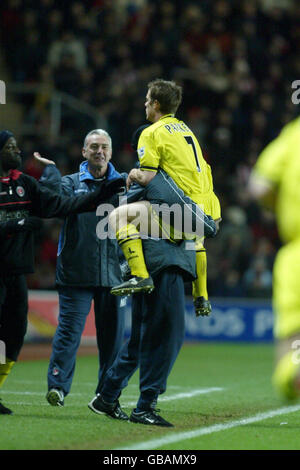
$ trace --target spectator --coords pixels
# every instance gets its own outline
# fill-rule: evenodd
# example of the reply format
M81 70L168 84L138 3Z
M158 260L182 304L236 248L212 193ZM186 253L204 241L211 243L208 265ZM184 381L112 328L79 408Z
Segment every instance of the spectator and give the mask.
M64 56L74 56L74 65L77 70L82 70L86 67L87 63L87 58L85 49L83 43L75 38L74 34L70 31L63 31L63 32L59 40L53 42L49 49L48 56L48 63L54 68L58 67L61 61Z
M270 296L272 287L272 272L269 270L265 261L263 258L254 258L248 270L245 272L244 279L245 288L248 296L251 297L266 297Z

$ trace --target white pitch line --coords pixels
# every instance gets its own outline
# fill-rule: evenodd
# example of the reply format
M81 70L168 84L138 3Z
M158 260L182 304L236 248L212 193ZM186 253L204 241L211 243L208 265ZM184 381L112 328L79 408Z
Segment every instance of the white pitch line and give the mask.
M16 383L17 384L41 384L41 380L22 380L10 378L9 383L12 384ZM85 387L86 386L94 386L97 384L94 382L84 382L78 383L76 384L74 380L73 384L73 388L75 386ZM177 385L168 385L168 390L173 389L180 390L184 390L188 387L184 387ZM139 384L137 383L127 384L127 388L135 388L139 386ZM47 384L45 381L45 385L47 388Z
M158 399L159 403L164 402L186 398L190 398L198 395L205 394L218 391L222 391L225 389L218 387L210 387L212 388L208 388L198 389L190 392L180 393L173 395L164 396L164 397ZM136 405L136 401L131 401L133 402L126 402L121 406L132 406Z
M223 388L215 387L210 387L212 388L207 388L195 390L191 392L181 393L175 395L167 396L159 398L159 402L165 401L164 402L185 398L190 398L199 395L224 390ZM21 392L7 391L3 393L15 395L34 395L45 396L45 393L33 392ZM138 398L137 397L135 401L122 403L122 406L125 407L135 406L137 402ZM34 406L37 404L35 403L13 402L11 404L21 405ZM82 407L82 404L76 404L76 405L68 403L68 407ZM81 396L86 394L75 393L71 395ZM46 403L42 403L43 406L50 406ZM126 398L131 398L131 396L127 396Z
M197 395L209 393L216 391L221 391L225 389L217 387L212 387L210 388L205 388L196 390L189 392L185 392L159 398L159 401L170 401L179 399L184 398L189 398ZM4 390L0 393L4 394L21 395L29 395L44 396L45 392L18 391ZM86 396L86 393L81 393L77 392L75 393L71 392L69 397L76 396ZM134 398L136 395L127 395L127 398Z
M37 403L19 402L9 402L9 405L32 406L37 406ZM88 405L84 403L78 404L69 404L69 402L67 408L69 409L70 408L83 408L87 406ZM38 403L38 406L44 406L49 408L50 407L49 403L45 403ZM66 407L56 407L56 410L65 410L66 408ZM57 411L59 412L61 411Z
M41 384L41 380L22 380L10 378L9 384L17 383L26 384ZM82 387L89 386L96 386L95 382L80 382L80 384L76 384L74 380L73 385L78 387L78 386ZM183 390L187 387L183 387L178 385L168 385L168 390L171 389L179 389ZM128 384L127 387L128 388L138 387L140 385L137 383L131 383L133 384ZM47 386L46 381L45 384Z
M40 392L31 392L21 391L23 392L13 391L5 390L1 392L1 395L9 394L14 395L26 395L30 396L34 395L32 396L41 396L46 395Z
M174 400L186 398L190 398L199 395L224 390L223 388L217 387L212 387L210 388L206 388L195 390L190 392L180 393L173 395L163 397L159 398L159 402L166 402ZM27 391L20 392L16 391L12 391L6 390L8 391L2 391L2 394L18 395L35 396L41 396L45 397L45 393L37 392L25 392ZM126 402L122 403L122 406L127 407L135 406L139 397L136 397L135 401ZM73 393L69 395L71 399L73 394L73 396L86 396L86 394L78 393ZM13 404L24 405L33 405L35 404L27 403L16 402ZM125 398L135 398L131 394ZM69 403L68 406L75 406ZM49 405L44 403L42 404L47 406ZM82 406L81 404L76 406Z
M3 390L2 392L1 390L1 395L9 394L13 395L17 395L40 396L44 396L46 395L46 391L44 392L39 392L19 391L15 391ZM84 396L87 394L79 393L72 393L73 396Z
M300 405L295 405L281 408L262 413L259 413L251 417L245 418L221 424L216 424L211 426L205 427L190 431L167 435L159 439L154 439L130 445L126 447L119 448L114 450L151 450L177 442L195 438L200 436L207 435L217 432L224 431L240 426L250 424L272 418L278 416L300 411Z

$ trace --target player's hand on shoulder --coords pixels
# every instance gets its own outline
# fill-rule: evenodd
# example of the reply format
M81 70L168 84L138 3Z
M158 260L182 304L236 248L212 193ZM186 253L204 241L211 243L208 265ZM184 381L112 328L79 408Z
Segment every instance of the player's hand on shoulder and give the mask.
M135 168L133 169L129 172L127 179L126 184L127 191L128 191L130 187L136 180L136 169Z

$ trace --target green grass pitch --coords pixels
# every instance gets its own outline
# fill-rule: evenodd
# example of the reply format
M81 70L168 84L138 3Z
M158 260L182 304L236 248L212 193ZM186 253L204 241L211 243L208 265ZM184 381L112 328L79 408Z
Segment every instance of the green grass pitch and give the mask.
M21 361L17 363L1 391L3 403L14 410L13 416L0 415L0 450L67 450L159 449L198 450L300 450L300 403L284 403L275 393L270 382L273 365L273 345L221 344L184 344L169 378L167 392L161 396L158 405L162 416L174 424L174 428L163 428L116 421L103 415L98 415L88 410L87 405L94 395L97 373L97 356L78 357L72 389L63 407L51 407L45 400L46 386L47 360ZM122 395L120 401L125 411L130 413L138 396L138 374L136 374Z

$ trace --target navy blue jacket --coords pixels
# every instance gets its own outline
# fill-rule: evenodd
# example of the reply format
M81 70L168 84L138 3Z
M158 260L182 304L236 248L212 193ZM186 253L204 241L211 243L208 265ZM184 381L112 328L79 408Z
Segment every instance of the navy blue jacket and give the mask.
M110 287L117 285L122 281L119 260L120 251L116 240L108 238L100 241L96 233L96 227L101 218L94 213L73 214L65 218L62 227L59 240L56 273L56 285L61 286L88 287L95 287L99 286ZM77 195L87 193L94 190L102 182L93 178L88 169L88 161L81 162L80 172L61 177L59 170L53 165L46 166L39 183L65 195ZM120 175L109 161L106 179L111 180L122 176L126 179L126 174ZM118 205L118 197L114 196L107 201L115 207Z

